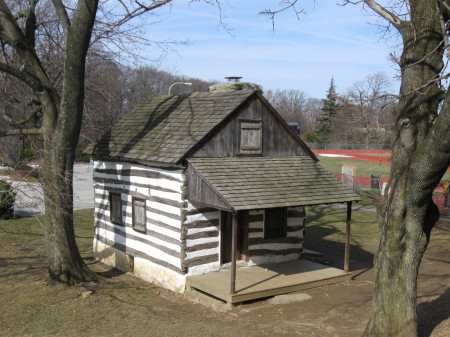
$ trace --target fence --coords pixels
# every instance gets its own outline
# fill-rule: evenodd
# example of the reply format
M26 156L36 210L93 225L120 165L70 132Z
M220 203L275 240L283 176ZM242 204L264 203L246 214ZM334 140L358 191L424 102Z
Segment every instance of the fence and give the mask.
M390 179L384 178L379 178L375 176L353 176L337 173L333 173L337 180L341 182L349 187L356 192L359 193L365 194L376 199L381 200L384 193L384 190L389 180ZM433 199L434 203L438 206L440 214L444 216L450 216L450 209L444 207L444 200L445 198L443 192L435 190L433 194Z
M308 146L313 150L391 150L392 147L391 144L351 144L329 143L308 143Z

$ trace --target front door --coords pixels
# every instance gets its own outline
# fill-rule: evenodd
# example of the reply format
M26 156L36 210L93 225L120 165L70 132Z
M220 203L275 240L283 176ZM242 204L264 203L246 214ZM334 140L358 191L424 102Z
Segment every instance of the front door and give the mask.
M221 264L231 262L232 244L232 212L221 211ZM237 235L237 244L236 259L248 261L248 211L238 212Z

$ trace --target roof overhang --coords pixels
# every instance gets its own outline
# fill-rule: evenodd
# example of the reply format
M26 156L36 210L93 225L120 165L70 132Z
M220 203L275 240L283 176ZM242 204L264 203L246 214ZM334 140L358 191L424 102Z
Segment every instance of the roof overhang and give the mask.
M187 176L188 184L188 197L189 201L232 212L243 210L301 206L359 201L360 197L344 185L340 183L309 156L296 156L275 158L261 157L202 158L193 158L188 160Z

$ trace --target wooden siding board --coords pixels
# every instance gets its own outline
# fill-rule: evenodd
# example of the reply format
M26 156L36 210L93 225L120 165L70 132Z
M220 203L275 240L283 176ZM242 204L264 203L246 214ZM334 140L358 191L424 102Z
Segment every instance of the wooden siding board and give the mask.
M261 154L264 156L284 156L305 155L303 148L305 145L301 140L291 135L290 129L286 128L279 116L266 100L263 100L260 95L255 95L241 106L237 112L210 138L189 153L189 158L226 157L244 155L240 149L240 121L262 121L262 143Z

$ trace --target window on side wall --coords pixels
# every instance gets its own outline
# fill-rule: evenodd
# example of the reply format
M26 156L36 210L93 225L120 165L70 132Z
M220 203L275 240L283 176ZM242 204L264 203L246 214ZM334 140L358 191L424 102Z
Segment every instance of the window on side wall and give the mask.
M272 208L265 210L264 221L264 239L273 238L285 237L287 232L287 208Z
M262 121L248 121L240 120L240 154L258 155L262 153Z
M121 194L119 193L110 193L110 221L115 224L119 225L123 225L122 218L122 205Z
M146 201L143 199L136 198L132 198L132 226L136 231L145 232L146 232Z

